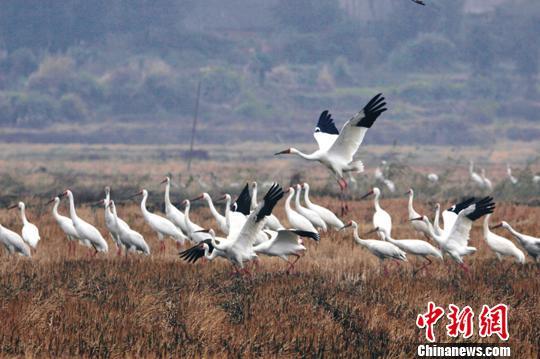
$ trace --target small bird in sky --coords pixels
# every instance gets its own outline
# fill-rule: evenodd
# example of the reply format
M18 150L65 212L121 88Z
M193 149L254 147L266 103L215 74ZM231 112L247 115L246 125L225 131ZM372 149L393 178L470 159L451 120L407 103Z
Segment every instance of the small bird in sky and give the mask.
M417 4L425 6L426 5L424 1L420 0L410 0Z

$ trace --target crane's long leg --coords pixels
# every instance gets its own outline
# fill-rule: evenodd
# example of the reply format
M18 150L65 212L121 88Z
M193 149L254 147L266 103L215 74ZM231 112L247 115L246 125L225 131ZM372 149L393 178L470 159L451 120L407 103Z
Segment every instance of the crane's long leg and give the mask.
M418 269L414 271L413 272L413 277L415 277L415 275L424 269L428 266L432 264L432 261L426 256L427 257L423 257L428 261Z
M343 178L338 178L338 183L340 187L340 192L341 212L341 216L345 216L348 212L348 205L346 204L345 197L345 193L348 187L347 181Z
M296 254L291 254L297 258L292 262L292 263L288 261L287 262L289 265L288 269L287 269L286 273L289 274L293 273L295 270L295 265L297 262L301 257L300 255L295 253Z

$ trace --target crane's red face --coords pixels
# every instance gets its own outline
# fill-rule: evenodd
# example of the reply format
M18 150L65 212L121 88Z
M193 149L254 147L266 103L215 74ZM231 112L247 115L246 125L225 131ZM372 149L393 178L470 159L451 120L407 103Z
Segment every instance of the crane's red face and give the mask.
M276 153L273 155L287 154L291 154L291 148L289 148L287 149Z
M170 180L168 179L170 178L166 177L159 183L162 184L166 183Z
M493 226L490 226L490 229L493 229L491 230L499 228L503 226L503 223L502 222L498 224Z

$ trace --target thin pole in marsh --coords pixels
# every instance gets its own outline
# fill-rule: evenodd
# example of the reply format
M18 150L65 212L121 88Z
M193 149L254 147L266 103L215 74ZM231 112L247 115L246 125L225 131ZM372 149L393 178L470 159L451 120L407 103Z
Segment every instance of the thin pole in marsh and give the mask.
M197 89L196 101L195 105L194 116L193 120L191 136L189 153L188 162L188 173L191 173L191 166L193 155L193 151L196 132L196 128L198 120L199 104L200 100L201 84L201 78L199 78Z

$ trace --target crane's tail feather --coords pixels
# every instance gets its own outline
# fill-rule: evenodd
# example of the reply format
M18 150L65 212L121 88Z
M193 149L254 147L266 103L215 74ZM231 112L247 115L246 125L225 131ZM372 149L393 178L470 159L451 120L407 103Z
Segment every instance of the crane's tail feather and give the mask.
M345 172L349 172L360 173L364 171L364 166L362 161L358 160L350 163L349 164L347 168L346 167Z

